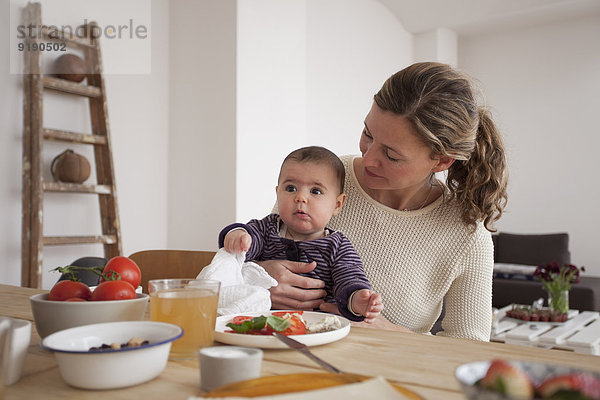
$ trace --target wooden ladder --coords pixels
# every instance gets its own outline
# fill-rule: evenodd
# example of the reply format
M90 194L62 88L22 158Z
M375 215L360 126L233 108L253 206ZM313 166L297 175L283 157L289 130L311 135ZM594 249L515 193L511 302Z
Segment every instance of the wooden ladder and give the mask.
M102 61L99 41L92 34L95 22L86 26L87 37L83 38L65 32L53 30L41 25L41 5L37 3L28 3L23 12L24 25L37 28L28 29L24 44L24 85L23 112L24 116L22 190L22 286L40 288L42 281L42 255L44 246L99 243L104 244L104 257L109 258L122 254L122 242L117 202L115 179L107 111L106 91L102 74ZM82 236L43 236L43 210L44 192L85 193L98 195L102 231L102 235ZM42 152L44 139L93 145L97 184L79 184L44 181L42 171ZM92 132L88 134L43 128L43 94L46 89L88 98ZM43 75L40 45L56 37L69 47L81 50L90 69L86 83L78 83ZM42 27L40 36L37 27Z

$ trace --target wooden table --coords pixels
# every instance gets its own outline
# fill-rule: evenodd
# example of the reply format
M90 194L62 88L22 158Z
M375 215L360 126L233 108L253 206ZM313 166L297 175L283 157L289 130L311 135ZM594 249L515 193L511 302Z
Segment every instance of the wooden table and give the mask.
M395 383L400 384L418 393L426 399L465 399L454 376L454 369L462 363L479 360L488 360L496 357L562 364L600 372L600 363L597 356L580 354L563 350L532 348L501 343L487 343L442 337L360 328L352 328L349 336L337 342L313 348L313 352L346 372L375 376L380 375ZM186 399L190 396L199 396L203 394L199 387L199 369L196 361L169 361L166 368L159 377L149 382L132 387L117 390L97 391L76 389L65 384L60 376L53 353L41 350L39 337L33 326L32 339L21 381L5 389L6 399L97 399L100 395L112 399ZM321 371L317 365L303 355L291 350L265 350L261 375L266 376ZM33 320L28 297L43 290L0 285L0 315Z

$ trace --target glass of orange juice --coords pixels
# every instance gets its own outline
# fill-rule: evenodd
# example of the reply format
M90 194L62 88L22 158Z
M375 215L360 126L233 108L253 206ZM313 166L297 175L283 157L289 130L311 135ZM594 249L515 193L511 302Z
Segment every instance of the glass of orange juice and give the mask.
M188 279L162 279L158 280L150 280L148 284L150 296L150 310L151 320L175 324L183 328L183 337L173 342L170 353L170 359L187 359L196 358L199 349L213 344L220 285L220 281Z

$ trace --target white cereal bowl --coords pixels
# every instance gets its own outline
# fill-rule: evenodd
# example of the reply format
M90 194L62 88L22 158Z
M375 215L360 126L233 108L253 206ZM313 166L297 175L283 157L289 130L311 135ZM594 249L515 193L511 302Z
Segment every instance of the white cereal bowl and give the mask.
M151 380L160 374L166 366L172 342L182 336L183 330L179 326L167 323L147 321L123 321L82 326L59 331L48 336L41 343L42 348L55 353L60 373L66 383L77 388L90 389L113 389L135 385ZM150 342L140 347L123 348L116 350L111 349L90 353L89 348L114 343L127 343L133 336Z
M30 296L30 302L35 323L38 334L42 338L61 330L84 325L109 322L126 321L139 321L144 319L149 296L142 293L136 293L136 298L127 300L96 301L76 302L54 301L48 300L48 293Z

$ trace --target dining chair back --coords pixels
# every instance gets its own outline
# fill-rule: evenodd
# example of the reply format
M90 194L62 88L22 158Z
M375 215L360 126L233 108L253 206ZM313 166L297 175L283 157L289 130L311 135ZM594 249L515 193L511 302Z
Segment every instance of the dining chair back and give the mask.
M142 276L141 284L143 288L143 293L148 293L148 281L154 279L181 278L195 278L201 270L211 262L216 252L210 251L168 250L145 250L133 253L129 256L140 268Z

